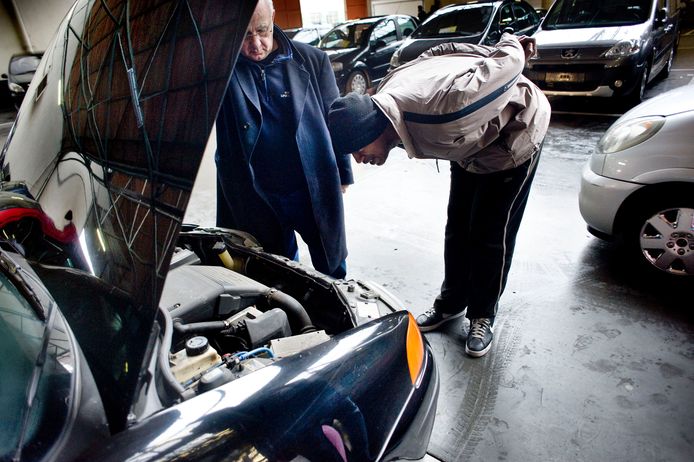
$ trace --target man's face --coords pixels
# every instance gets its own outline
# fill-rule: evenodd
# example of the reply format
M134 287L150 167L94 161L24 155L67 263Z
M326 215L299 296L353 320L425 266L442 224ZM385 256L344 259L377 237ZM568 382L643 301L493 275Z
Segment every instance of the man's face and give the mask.
M254 61L261 61L267 57L273 50L274 45L273 34L273 30L274 12L270 6L269 3L261 0L257 5L248 27L244 41L241 50L242 55Z
M383 165L387 158L391 148L387 143L384 134L381 134L378 138L369 144L363 147L353 154L355 160L359 163L368 163L374 165Z

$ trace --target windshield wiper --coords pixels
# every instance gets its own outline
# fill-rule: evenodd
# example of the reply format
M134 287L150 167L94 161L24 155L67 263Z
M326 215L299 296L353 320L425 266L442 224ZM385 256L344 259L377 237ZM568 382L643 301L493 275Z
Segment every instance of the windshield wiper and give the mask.
M12 462L21 462L22 451L29 428L30 415L33 407L38 388L38 385L41 378L46 361L49 345L54 323L55 317L54 303L51 303L43 331L41 347L34 364L32 375L26 389L26 400L23 412L18 442Z

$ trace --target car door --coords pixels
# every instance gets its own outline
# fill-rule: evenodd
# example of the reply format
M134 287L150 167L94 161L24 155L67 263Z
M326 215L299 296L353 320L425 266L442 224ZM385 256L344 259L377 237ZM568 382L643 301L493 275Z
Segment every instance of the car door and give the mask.
M372 83L377 84L386 74L388 70L391 57L402 41L399 37L396 23L393 17L388 17L376 24L369 38L368 52L365 55L364 60L367 66Z
M669 55L674 46L677 29L674 16L671 16L670 11L675 9L670 4L673 0L657 0L656 12L653 21L653 42L654 46L653 55L653 71L662 69L665 65L666 60L669 59Z

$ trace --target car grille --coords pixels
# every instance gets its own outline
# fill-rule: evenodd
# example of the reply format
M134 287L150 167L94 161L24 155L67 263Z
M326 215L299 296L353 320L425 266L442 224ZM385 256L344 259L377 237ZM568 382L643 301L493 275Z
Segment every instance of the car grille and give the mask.
M597 64L543 65L539 65L534 65L532 69L526 69L523 74L536 84L541 90L566 91L593 91L602 83L605 72L605 65Z

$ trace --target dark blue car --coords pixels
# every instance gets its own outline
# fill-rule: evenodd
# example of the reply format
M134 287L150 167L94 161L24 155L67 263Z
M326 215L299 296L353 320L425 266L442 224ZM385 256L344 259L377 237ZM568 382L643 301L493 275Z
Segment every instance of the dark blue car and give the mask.
M377 16L348 21L335 27L322 38L317 47L327 52L330 58L340 92L344 94L351 92L363 94L370 88L376 86L388 71L391 57L400 44L417 28L417 21L413 16L393 14L395 15Z

